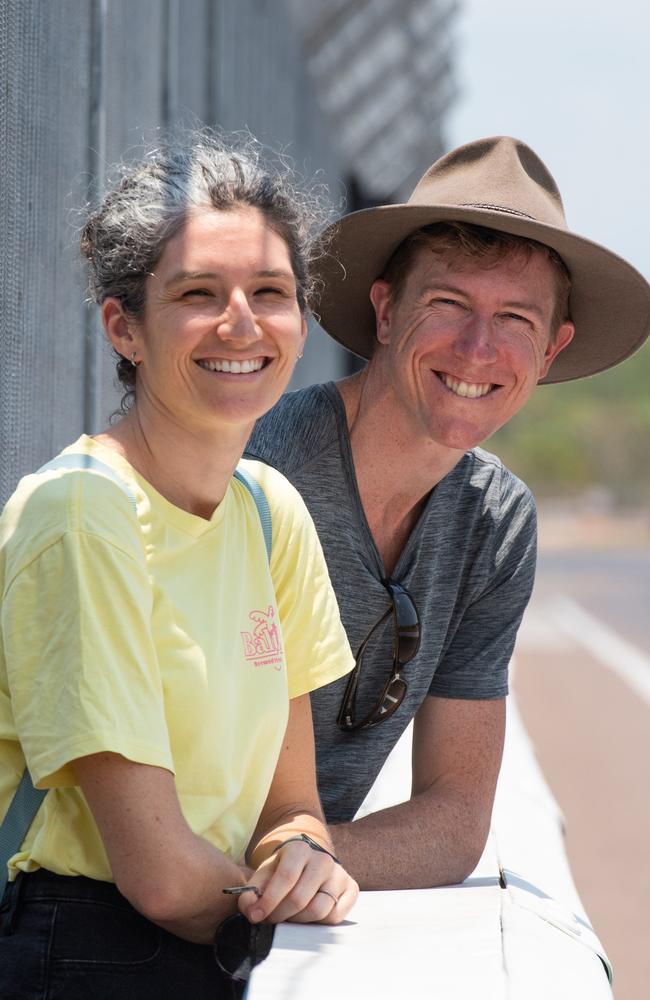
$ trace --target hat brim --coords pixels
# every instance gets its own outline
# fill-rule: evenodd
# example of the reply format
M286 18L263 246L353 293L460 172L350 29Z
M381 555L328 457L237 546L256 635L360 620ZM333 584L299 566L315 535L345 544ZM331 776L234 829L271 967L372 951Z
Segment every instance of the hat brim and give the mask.
M542 383L557 383L600 373L626 359L642 345L650 333L650 287L641 274L617 255L593 242L564 230L523 217L494 210L460 205L429 206L407 205L388 205L352 213L331 226L325 235L330 242L318 269L322 287L317 317L327 333L349 350L363 358L371 357L375 342L375 316L369 297L371 285L382 273L393 252L411 232L440 220L472 223L541 242L559 253L571 274L570 313L576 332L572 342L559 354Z

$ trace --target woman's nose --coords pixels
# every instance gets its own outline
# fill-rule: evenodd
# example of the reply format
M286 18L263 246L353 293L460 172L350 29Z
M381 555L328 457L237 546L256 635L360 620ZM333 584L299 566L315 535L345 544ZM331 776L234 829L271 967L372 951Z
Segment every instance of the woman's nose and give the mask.
M261 338L262 332L246 295L242 289L236 288L231 291L225 311L219 319L217 332L222 339L244 341L244 342L253 341Z

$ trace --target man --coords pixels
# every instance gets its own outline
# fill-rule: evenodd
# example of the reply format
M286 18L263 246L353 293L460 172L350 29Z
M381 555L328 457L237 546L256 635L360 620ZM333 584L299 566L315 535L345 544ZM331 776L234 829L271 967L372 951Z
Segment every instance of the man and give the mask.
M312 696L320 791L339 857L364 888L424 887L460 881L474 869L486 840L503 743L508 661L533 582L535 557L535 508L529 490L494 457L475 447L522 408L539 382L565 381L604 370L627 357L647 338L650 320L650 287L634 269L604 249L568 232L556 183L535 153L518 140L504 137L473 142L441 158L422 178L407 204L354 212L335 227L322 275L321 324L334 338L369 361L364 370L334 385L315 386L287 396L257 425L247 453L277 466L303 494L317 526L357 665L350 681L336 682ZM353 820L389 751L413 718L412 798L406 803Z

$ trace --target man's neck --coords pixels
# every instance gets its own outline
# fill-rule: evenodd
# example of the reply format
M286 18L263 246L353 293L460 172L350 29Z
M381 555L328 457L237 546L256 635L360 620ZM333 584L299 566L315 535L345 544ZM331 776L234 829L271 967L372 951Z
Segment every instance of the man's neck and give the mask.
M359 373L336 384L345 407L358 488L366 517L388 575L392 572L420 515L429 492L455 467L464 452L442 447L429 439L415 438L389 388L374 378L370 366Z

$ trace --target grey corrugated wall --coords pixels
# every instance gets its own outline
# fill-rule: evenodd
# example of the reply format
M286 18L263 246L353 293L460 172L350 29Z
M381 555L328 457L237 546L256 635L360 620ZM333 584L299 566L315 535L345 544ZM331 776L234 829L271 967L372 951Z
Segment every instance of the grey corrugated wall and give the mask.
M84 431L92 432L103 425L116 404L111 356L100 335L95 311L84 304L84 276L78 260L75 209L98 196L107 164L120 159L156 127L192 119L233 129L247 126L262 139L284 143L298 164L310 172L320 168L339 196L341 171L308 84L296 35L280 0L0 0L0 285L0 503L4 503L21 474L33 470ZM322 334L313 335L298 372L298 385L338 375L346 365L340 351Z

